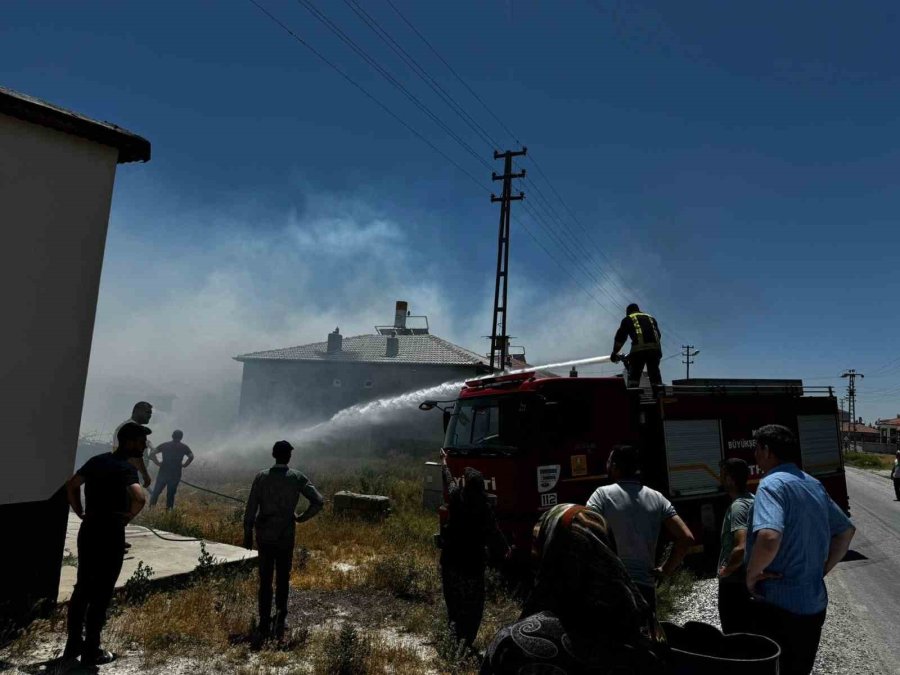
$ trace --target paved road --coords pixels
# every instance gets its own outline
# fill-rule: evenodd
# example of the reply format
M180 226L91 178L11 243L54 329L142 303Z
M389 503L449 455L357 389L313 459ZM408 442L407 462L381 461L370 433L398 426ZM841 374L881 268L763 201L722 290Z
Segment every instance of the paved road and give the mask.
M900 673L900 641L897 637L897 624L900 619L900 502L895 501L891 482L881 475L848 467L846 474L850 499L851 516L858 530L850 549L865 558L841 562L829 577L829 588L832 595L848 599L851 610L860 623L860 627L873 638L871 642L876 645L886 673Z

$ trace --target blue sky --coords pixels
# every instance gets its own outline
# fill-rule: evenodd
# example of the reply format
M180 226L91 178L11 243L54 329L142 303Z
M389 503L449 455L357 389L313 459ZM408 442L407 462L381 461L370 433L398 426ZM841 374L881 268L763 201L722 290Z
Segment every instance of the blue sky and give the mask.
M614 320L632 297L661 320L669 355L687 341L700 348L696 376L803 377L816 384L842 384L838 374L850 366L870 375L860 385L859 413L868 420L900 413L896 253L897 249L900 77L895 51L900 12L889 2L640 3L598 0L417 2L392 0L513 133L513 139L402 21L386 0L365 0L364 9L504 148L527 144L527 206L514 205L510 328L535 361L608 353ZM119 167L91 362L91 386L127 370L160 389L221 391L241 377L233 354L323 339L336 324L351 335L390 319L394 299L407 298L415 313L429 313L435 332L476 350L487 347L498 209L488 201L489 172L294 0L258 1L471 174L481 188L284 32L250 2L5 2L0 23L0 84L142 133L154 144L151 163ZM396 57L343 1L315 0L315 5L499 172L490 147ZM666 378L682 374L679 358L666 361ZM139 270L123 256L138 252L147 262ZM558 202L532 158L565 201Z

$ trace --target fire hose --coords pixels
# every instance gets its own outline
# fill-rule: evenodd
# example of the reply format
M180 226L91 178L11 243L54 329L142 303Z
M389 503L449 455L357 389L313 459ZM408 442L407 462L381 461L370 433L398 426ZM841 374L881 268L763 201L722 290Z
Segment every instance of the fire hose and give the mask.
M176 538L164 536L152 527L148 525L135 525L131 527L136 527L144 529L150 532L161 540L173 542L196 542L205 541L201 538ZM187 481L181 480L180 482L195 489L244 504L246 501L236 497L218 492L204 487L193 484Z

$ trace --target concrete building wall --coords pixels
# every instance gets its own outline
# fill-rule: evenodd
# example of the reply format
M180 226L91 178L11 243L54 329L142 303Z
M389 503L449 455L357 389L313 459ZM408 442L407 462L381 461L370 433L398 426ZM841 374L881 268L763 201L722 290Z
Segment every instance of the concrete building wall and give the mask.
M2 206L3 244L0 248L0 286L3 296L4 327L0 334L3 367L0 379L0 426L3 430L3 444L0 453L0 505L47 500L59 489L73 468L118 151L111 147L6 116L0 116L0 202Z
M337 412L355 404L436 385L450 381L460 381L475 376L475 366L451 366L367 363L332 361L313 362L301 361L272 361L244 361L240 408L241 420L251 422L302 423L324 421Z

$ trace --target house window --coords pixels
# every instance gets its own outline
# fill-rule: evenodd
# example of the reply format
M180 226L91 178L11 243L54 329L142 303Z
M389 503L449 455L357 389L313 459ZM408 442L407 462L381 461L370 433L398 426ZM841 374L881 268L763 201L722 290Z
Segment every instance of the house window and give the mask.
M371 380L366 380L364 383L364 388L369 389L371 389L373 386L373 381Z
M333 381L333 387L338 388L342 387L342 382L339 378L335 378Z

